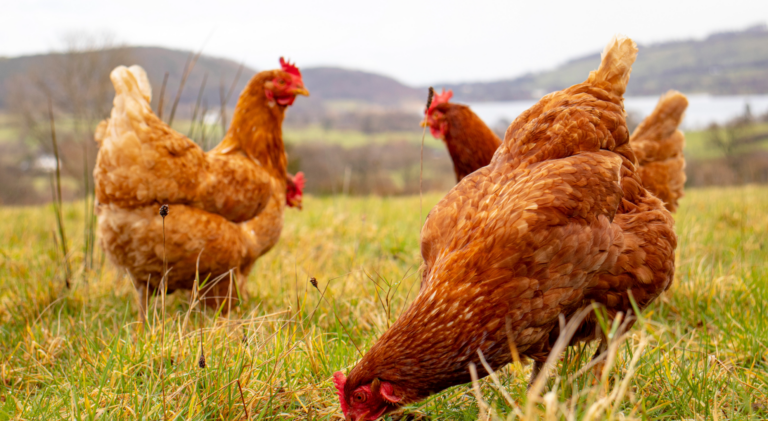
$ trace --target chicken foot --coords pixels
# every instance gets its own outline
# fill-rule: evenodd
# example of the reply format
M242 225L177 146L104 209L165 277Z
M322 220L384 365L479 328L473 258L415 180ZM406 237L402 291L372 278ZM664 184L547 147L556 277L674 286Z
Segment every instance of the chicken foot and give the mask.
M529 392L536 379L540 373L543 366L543 363L535 360L533 362L531 374L528 384L527 389Z

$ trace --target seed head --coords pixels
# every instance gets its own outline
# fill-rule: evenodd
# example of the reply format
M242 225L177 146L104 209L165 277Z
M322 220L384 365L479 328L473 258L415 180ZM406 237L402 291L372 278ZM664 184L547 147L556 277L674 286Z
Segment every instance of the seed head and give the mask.
M164 218L168 215L169 211L169 207L167 204L163 204L160 208L159 212L160 216Z
M206 368L206 361L204 353L201 349L200 359L199 357L198 366L202 369Z
M434 89L433 87L429 87L428 93L428 97L426 106L426 110L428 110L430 107L434 98Z
M318 288L318 284L316 279L315 277L311 277L310 279L310 283L314 286L312 287Z

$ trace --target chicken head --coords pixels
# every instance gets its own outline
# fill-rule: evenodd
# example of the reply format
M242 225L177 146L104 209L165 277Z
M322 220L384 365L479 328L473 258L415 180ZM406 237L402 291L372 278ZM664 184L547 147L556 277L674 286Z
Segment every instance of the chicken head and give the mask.
M358 386L348 394L346 390L347 383L344 374L340 372L335 372L333 381L338 391L337 392L346 421L368 421L375 420L387 413L397 409L402 398L397 396L394 386L390 383L376 378L369 384Z
M438 109L438 106L449 102L453 95L452 90L445 91L444 88L440 94L436 93L432 102L426 112L426 124L429 126L432 136L443 140L448 130L448 123L444 116L443 110ZM421 123L423 127L425 123Z
M305 178L303 172L299 172L294 176L287 174L287 180L286 203L289 207L295 207L301 210L302 208L303 189L305 184Z
M282 70L277 71L274 78L265 82L264 87L265 94L270 102L282 106L288 106L292 105L297 95L302 95L309 96L309 92L304 86L301 74L298 68L281 57L280 62Z

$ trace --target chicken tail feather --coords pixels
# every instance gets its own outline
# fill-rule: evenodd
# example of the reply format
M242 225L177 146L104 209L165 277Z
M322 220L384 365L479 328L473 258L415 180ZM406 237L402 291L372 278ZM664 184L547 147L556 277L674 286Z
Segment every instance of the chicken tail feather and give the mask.
M139 144L143 142L144 136L141 127L154 126L161 122L153 113L150 104L152 94L150 82L144 69L137 65L129 67L118 66L109 74L116 92L110 119L107 120L107 125L98 129L95 136L97 141L101 146L109 149L115 147L120 148L123 154L128 153L130 157L138 159L138 155L140 151Z
M616 95L623 96L630 76L632 65L636 58L638 50L636 43L626 36L620 35L615 35L607 45L602 53L600 66L597 70L590 73L588 82L594 85L606 85L605 89Z
M639 171L644 187L664 202L668 210L672 212L676 211L679 199L683 196L683 190L686 179L684 151L685 136L678 128L682 120L689 101L682 93L675 91L669 91L661 97L654 111L639 125L630 138L630 145L636 156L639 167Z
M128 95L143 99L148 105L151 100L151 86L145 70L136 64L130 67L118 66L110 73L110 78L116 90L116 96L124 95Z

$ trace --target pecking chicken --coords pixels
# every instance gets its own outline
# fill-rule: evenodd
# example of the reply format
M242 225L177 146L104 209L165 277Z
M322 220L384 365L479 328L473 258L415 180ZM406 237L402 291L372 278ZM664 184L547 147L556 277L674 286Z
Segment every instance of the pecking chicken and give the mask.
M638 166L638 173L642 182L643 186L664 202L667 209L671 212L675 212L678 206L678 201L683 195L683 190L686 179L684 170L685 162L683 151L685 140L683 132L678 129L689 101L682 93L675 91L669 91L661 97L653 112L637 127L630 138L630 145L636 155Z
M603 306L609 319L632 309L630 295L642 310L673 282L676 241L671 214L642 184L636 170L623 108L623 97L637 50L634 41L621 37L611 41L604 51L599 69L592 72L584 83L547 95L513 122L490 164L463 178L430 212L421 232L421 249L427 272L422 290L401 317L386 331L348 374L337 372L333 378L346 420L373 420L405 404L418 401L447 388L470 381L469 363L480 366L479 352L495 370L511 362L510 343L514 345L521 356L534 360L534 368L544 362L559 334L559 314L568 320L594 302ZM580 326L571 343L602 338L594 312Z
M112 262L129 273L140 294L141 317L144 313L145 294L158 289L163 276L164 256L167 262L167 291L192 288L198 272L200 280L214 279L229 272L238 280L237 284L230 285L231 276L226 276L217 283L209 282L203 300L209 306L219 305L225 297L244 292L244 283L256 259L271 249L279 239L285 206L301 208L304 177L302 173L292 176L286 172L287 159L282 138L282 123L287 106L293 105L296 95L307 95L299 69L280 58L281 69L260 72L252 78L240 96L229 129L220 144L207 153L191 140L175 131L156 116L150 108L151 90L145 71L138 66L115 68L110 76L116 91L111 118L100 123L95 135L99 150L94 175L97 201L98 235L102 246ZM161 204L169 204L170 214L164 219L157 214Z
M679 200L683 195L683 189L686 179L684 170L685 164L683 153L684 135L678 128L688 104L687 97L676 91L671 91L661 97L655 109L636 129L630 138L630 144L637 158L638 171L644 187L663 201L670 212L675 212ZM442 139L446 144L454 164L457 182L467 175L489 164L501 141L469 107L461 104L449 102L452 96L452 90L435 95L434 100L426 112L426 120L421 125L427 124L433 136Z
M444 141L454 164L457 182L478 169L487 165L502 142L468 106L449 102L453 94L451 90L444 91L440 94L436 94L429 108L425 111L426 119L422 124L428 125L433 136Z

